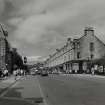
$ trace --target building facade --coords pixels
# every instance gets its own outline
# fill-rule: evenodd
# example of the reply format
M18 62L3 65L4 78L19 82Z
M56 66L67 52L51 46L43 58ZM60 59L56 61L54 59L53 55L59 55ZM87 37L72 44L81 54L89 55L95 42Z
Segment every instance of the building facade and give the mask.
M5 31L4 30L1 24L0 25L0 70L3 70L7 68L9 71L11 68L11 57L10 50L11 48L9 43L7 39L8 34L7 36L8 33Z
M84 30L84 35L81 37L77 39L74 39L68 38L66 44L60 49L56 49L56 52L54 54L50 55L48 59L45 61L44 66L45 68L49 68L49 69L57 71L61 70L65 72L81 72L89 70L89 65L88 67L89 63L90 63L94 60L102 58L104 55L105 57L105 45L100 39L95 36L94 29L91 27L86 27Z

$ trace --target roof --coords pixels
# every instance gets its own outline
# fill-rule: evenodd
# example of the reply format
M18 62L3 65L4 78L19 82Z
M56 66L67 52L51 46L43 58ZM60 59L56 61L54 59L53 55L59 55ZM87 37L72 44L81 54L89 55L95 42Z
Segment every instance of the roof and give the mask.
M105 46L105 43L101 40L95 35L92 34L97 40ZM85 34L78 39L79 40L80 40L86 36ZM93 28L92 29L93 31Z

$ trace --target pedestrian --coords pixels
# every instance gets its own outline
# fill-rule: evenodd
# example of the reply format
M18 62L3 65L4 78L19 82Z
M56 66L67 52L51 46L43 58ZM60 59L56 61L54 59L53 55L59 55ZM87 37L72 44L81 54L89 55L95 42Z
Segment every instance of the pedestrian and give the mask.
M6 74L6 78L8 75L8 71L9 70L5 69Z
M2 77L2 70L0 70L0 77Z
M3 74L5 78L8 76L8 70L7 69L3 69Z
M94 75L94 67L91 68L92 75Z
M23 76L23 70L22 69L20 70L21 76Z
M17 70L15 70L14 69L13 74L15 78L16 81L17 77Z

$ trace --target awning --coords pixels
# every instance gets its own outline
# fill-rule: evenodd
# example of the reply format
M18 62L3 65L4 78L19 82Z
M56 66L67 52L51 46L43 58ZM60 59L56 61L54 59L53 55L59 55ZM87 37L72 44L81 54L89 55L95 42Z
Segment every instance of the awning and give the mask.
M101 59L96 59L92 61L92 63L101 65L105 65L105 58L99 58Z
M63 64L70 63L76 63L85 62L89 62L89 60L83 59L81 60L71 60L67 62L66 62Z

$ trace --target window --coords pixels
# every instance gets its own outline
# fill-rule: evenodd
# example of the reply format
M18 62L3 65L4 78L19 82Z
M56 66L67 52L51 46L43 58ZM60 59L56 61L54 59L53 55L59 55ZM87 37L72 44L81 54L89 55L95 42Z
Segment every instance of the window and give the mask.
M80 52L77 52L77 59L81 58L80 57Z
M94 51L94 43L92 41L90 44L90 50L91 52Z
M78 50L80 47L80 43L78 41L77 46Z
M64 62L66 62L66 56L64 56Z
M68 55L69 59L70 61L71 59L70 54Z
M91 53L91 59L95 58L94 57L93 53L92 55Z
M73 42L72 47L73 45L73 49L75 49L75 42Z

